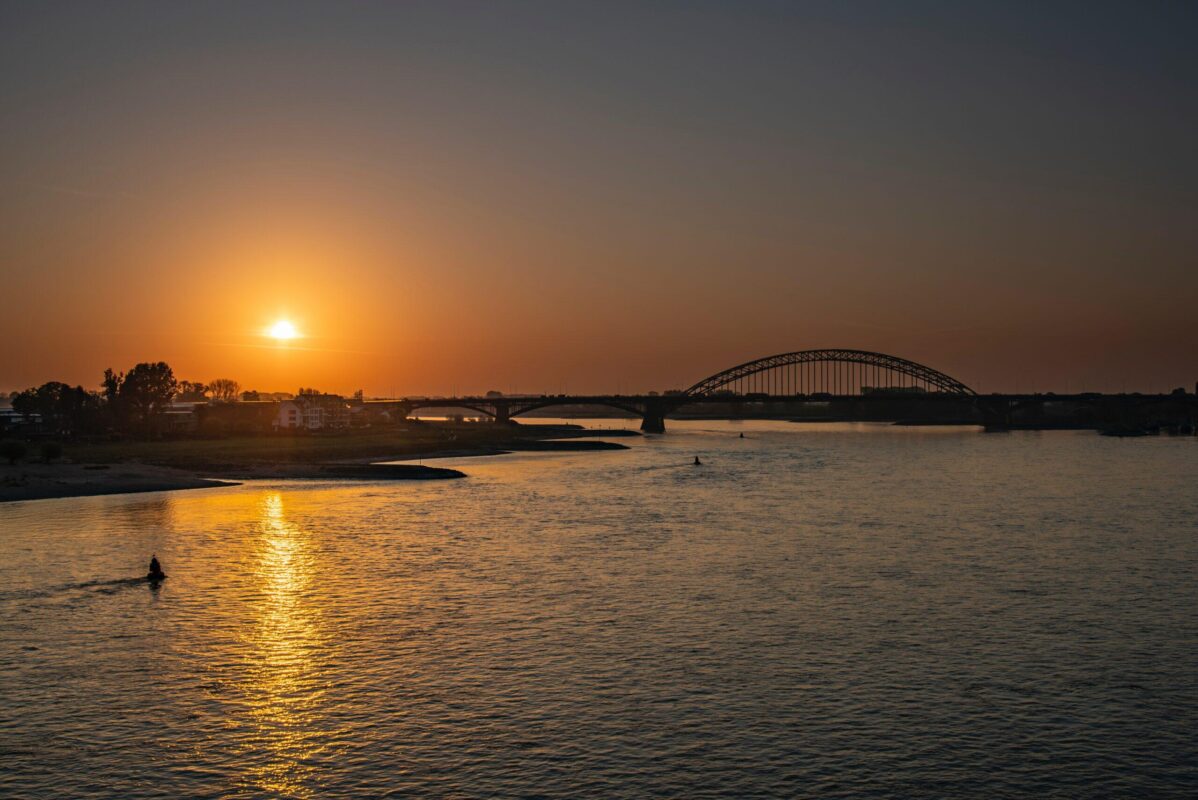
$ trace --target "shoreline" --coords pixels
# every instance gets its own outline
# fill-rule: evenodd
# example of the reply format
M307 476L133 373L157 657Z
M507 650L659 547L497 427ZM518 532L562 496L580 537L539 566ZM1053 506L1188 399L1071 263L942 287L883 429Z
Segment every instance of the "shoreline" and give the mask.
M0 465L0 504L14 502L82 497L226 487L238 485L239 481L205 477L192 472L166 467L137 463L109 465L59 463L55 464Z
M585 452L628 449L627 445L590 439L594 432L547 427L540 431L526 429L503 437L488 437L485 441L428 440L389 447L378 442L362 443L369 454L356 456L340 452L324 454L307 453L293 460L283 453L267 451L252 453L202 453L208 442L187 448L188 440L174 441L165 453L139 452L137 442L127 452L89 452L84 446L72 453L73 461L0 465L0 503L234 486L245 480L313 480L375 481L442 480L468 477L458 469L409 463L416 460L503 455L518 452ZM277 442L266 441L262 445L277 446Z
M455 469L417 465L383 464L282 464L223 471L219 477L141 463L131 462L113 466L85 464L34 464L0 468L0 504L40 500L230 487L241 485L246 480L275 480L408 481L437 480L464 478L467 474Z

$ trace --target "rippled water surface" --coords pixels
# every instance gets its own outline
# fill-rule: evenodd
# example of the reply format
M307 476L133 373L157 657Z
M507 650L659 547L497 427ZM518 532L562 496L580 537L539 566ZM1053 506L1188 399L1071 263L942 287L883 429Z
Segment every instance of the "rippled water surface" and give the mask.
M422 483L256 483L228 489L30 502L0 506L0 797L659 797L936 796L1185 797L1198 791L1198 439L1110 439L1086 433L984 435L971 430L689 421L622 451L458 460L466 480ZM134 580L156 552L172 576L157 590Z

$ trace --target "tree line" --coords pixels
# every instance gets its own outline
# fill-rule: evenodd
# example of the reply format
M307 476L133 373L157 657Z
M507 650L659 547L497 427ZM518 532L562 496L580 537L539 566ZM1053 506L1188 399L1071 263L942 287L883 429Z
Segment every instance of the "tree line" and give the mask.
M175 401L205 401L225 403L258 399L258 392L242 392L237 380L219 378L206 383L177 380L170 365L162 361L138 363L125 373L106 369L98 391L54 381L10 395L13 410L26 418L35 415L40 419L42 432L67 436L95 434L112 431L132 435L154 434L161 415Z

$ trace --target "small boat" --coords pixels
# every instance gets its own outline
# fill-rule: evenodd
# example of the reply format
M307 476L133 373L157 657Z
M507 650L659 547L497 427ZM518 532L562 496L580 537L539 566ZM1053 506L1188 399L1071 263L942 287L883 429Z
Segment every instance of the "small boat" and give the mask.
M163 581L167 576L155 554L151 559L146 579L152 583L157 583Z

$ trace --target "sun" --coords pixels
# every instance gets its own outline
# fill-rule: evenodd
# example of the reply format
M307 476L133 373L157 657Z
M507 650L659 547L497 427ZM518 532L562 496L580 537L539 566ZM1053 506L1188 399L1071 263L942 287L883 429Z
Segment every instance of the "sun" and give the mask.
M299 332L291 322L287 320L278 320L268 329L268 335L276 340L283 341L293 339L299 337Z

